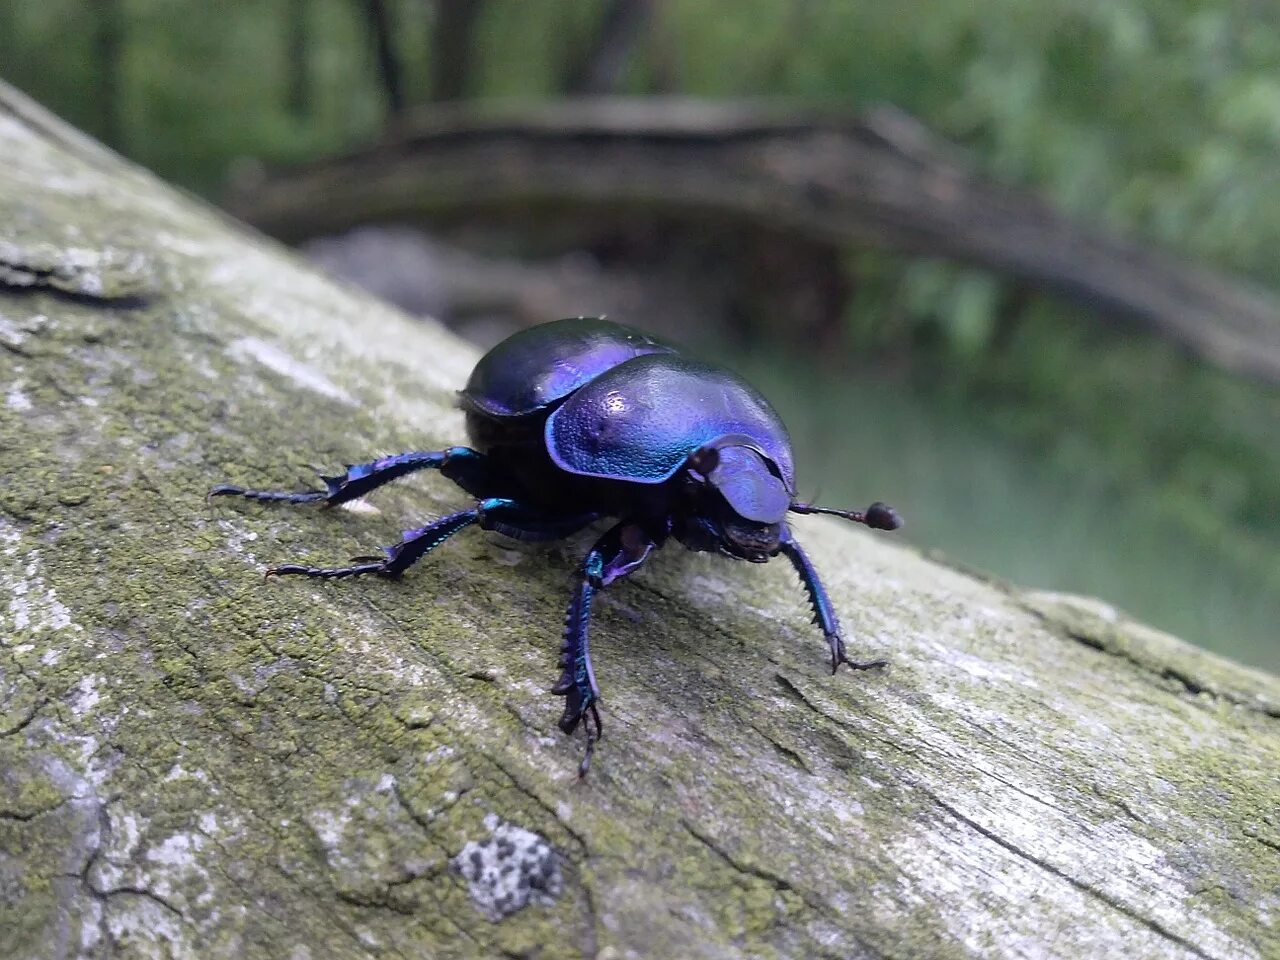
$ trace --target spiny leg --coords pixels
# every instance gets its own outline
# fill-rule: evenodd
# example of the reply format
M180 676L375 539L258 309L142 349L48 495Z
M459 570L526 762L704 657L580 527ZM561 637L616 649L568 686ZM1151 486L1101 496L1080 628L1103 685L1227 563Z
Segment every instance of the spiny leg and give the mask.
M585 752L579 767L579 776L584 777L588 771L596 743L602 735L602 726L597 707L599 692L591 662L589 646L589 619L594 596L598 590L638 569L656 546L655 541L639 526L624 522L614 526L597 541L582 563L577 584L567 612L560 662L563 672L551 692L567 699L558 727L568 735L583 721L587 739Z
M369 574L374 574L393 579L398 578L407 568L455 534L478 521L480 512L479 508L458 512L441 518L421 528L404 531L399 542L384 549L385 559L362 557L351 565L342 567L316 567L300 564L285 564L268 569L266 576L295 575L324 579L340 579ZM513 501L486 501L494 507L500 507Z
M357 558L358 562L350 566L326 568L295 564L287 564L269 569L267 575L297 575L325 579L338 579L368 574L397 578L413 564L457 533L473 524L523 540L559 540L598 519L595 513L569 516L546 515L517 501L504 498L489 498L479 502L475 508L447 515L421 528L405 531L399 543L383 549L387 558Z
M319 502L327 506L334 506L364 496L383 485L417 471L427 469L437 469L475 497L492 497L503 490L510 492L510 488L496 472L484 455L470 448L458 446L439 451L419 451L399 454L356 465L348 465L343 475L320 476L327 488L323 491L262 491L229 484L220 484L210 491L210 496L238 496L263 502L283 502L297 504Z
M856 670L870 669L887 666L888 660L856 661L847 658L842 629L830 599L809 556L793 537L788 527L783 524L780 549L794 565L807 592L814 614L814 619L823 631L830 648L833 674L837 672L839 665L843 663Z

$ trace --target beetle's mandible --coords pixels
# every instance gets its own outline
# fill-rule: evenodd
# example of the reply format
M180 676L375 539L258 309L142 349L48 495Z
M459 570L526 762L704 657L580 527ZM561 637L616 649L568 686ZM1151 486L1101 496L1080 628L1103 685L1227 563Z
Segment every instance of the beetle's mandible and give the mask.
M796 568L829 646L833 674L843 662L856 670L882 666L886 661L850 661L839 621L813 564L788 527L786 513L829 513L885 531L902 526L896 511L877 501L864 512L831 509L797 501L793 457L786 428L765 398L742 379L721 367L684 358L675 348L641 332L601 319L576 317L520 331L496 346L480 360L459 396L471 445L426 452L409 452L347 467L343 475L323 477L324 491L269 492L222 484L210 492L265 501L337 505L363 496L384 484L418 470L437 469L478 501L475 506L409 531L380 558L362 558L351 566L322 568L287 563L267 573L332 579L371 574L395 578L454 534L473 524L526 542L562 539L606 517L618 521L598 538L579 568L564 627L560 676L551 692L566 699L559 727L570 734L582 723L588 740L578 773L585 776L601 727L597 705L600 695L592 667L588 639L589 616L595 592L634 572L672 536L687 548L760 564L782 553Z

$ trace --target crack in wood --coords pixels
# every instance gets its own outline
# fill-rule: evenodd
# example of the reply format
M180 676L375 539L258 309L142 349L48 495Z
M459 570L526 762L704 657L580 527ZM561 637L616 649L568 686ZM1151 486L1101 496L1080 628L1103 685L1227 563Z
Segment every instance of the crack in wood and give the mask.
M968 817L926 788L919 788L936 805L955 819L1008 852L1102 903L1161 937L1206 960L1226 960L1226 958L1216 958L1192 941L1170 930L1157 921L1138 912L1117 898L1072 875L1041 857L1022 849L993 830Z

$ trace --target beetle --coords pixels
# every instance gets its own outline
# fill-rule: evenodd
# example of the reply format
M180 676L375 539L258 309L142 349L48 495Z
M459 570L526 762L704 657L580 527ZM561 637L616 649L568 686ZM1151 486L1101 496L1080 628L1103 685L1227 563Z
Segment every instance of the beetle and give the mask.
M523 541L559 540L608 517L616 521L597 539L579 567L564 626L559 679L550 691L566 700L558 726L569 735L582 723L587 740L578 775L585 776L602 727L597 706L600 696L589 652L589 616L596 592L636 571L672 537L688 548L759 564L784 555L796 569L829 647L832 673L843 663L858 671L883 666L885 660L849 660L842 628L816 569L786 523L786 513L834 515L886 531L903 525L893 508L876 501L865 512L827 508L797 500L794 461L787 429L766 399L743 379L719 366L690 359L658 338L601 318L579 317L528 328L497 344L478 362L459 397L470 445L398 454L347 467L341 475L321 477L326 489L278 493L225 484L214 487L211 496L237 496L266 502L342 504L417 470L436 469L477 500L476 505L408 531L380 557L359 557L346 567L276 566L266 574L335 579L366 575L399 578L412 564L472 524Z

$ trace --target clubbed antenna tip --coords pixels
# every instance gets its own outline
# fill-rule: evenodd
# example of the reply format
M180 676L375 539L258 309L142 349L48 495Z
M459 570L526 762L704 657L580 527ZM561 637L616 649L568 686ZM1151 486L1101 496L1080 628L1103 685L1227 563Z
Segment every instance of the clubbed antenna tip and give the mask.
M869 506L865 512L835 509L799 502L792 503L789 508L793 512L804 514L825 514L837 516L881 530L895 530L903 527L903 521L894 508L882 502L877 501Z

